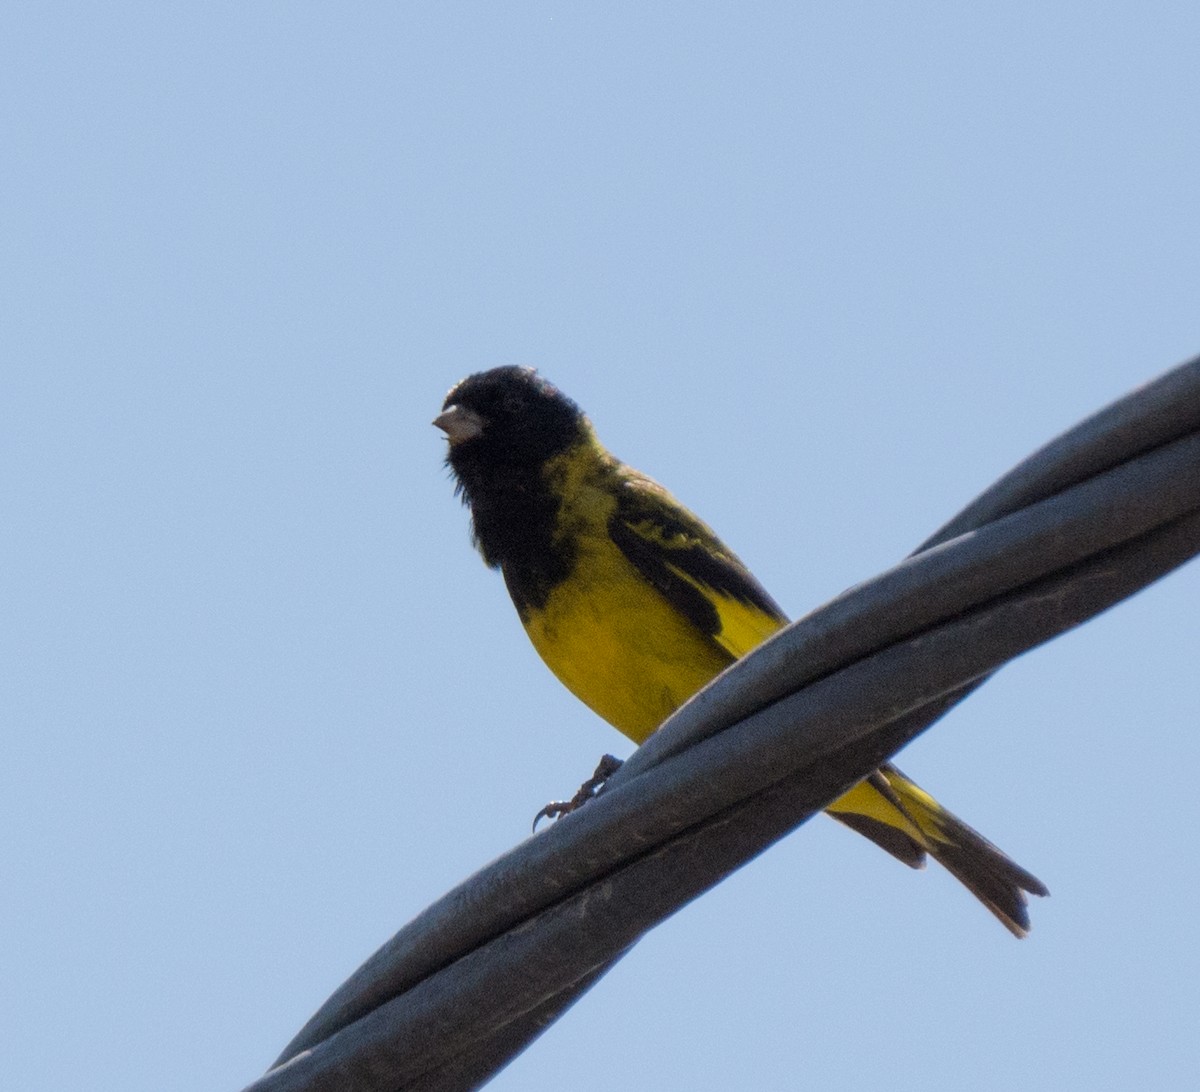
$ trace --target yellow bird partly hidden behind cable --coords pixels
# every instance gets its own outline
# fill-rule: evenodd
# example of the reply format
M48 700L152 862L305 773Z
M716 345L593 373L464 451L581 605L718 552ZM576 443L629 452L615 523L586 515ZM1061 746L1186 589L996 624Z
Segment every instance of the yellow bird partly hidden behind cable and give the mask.
M786 616L739 560L706 525L655 482L618 460L602 446L580 408L532 369L510 365L471 375L452 388L435 423L449 438L448 464L472 516L474 540L488 566L499 568L528 636L550 669L582 702L640 745L678 707L718 673L788 622ZM922 867L927 853L943 864L1018 938L1030 929L1025 894L1047 895L1045 886L888 763L832 804L827 812L912 867Z

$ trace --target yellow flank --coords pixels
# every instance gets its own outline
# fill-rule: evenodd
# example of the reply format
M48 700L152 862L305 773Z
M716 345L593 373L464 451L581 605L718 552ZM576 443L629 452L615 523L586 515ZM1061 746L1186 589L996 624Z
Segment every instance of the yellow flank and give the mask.
M680 705L730 663L730 659L648 585L607 537L597 541L589 537L578 542L583 557L580 575L556 587L543 609L532 614L526 623L526 631L539 654L562 683L594 711L639 745Z
M531 612L525 622L526 633L549 668L572 693L629 738L640 744L682 703L733 660L647 583L608 535L607 523L617 504L607 480L612 474L611 462L597 460L591 447L585 453L575 449L547 464L546 475L564 500L558 522L558 538L570 540L578 554L573 575L554 589L543 607Z
M670 566L673 572L703 593L716 608L721 621L721 630L711 638L734 659L741 658L782 627L785 623L765 613L751 604L746 604L703 585L674 566Z

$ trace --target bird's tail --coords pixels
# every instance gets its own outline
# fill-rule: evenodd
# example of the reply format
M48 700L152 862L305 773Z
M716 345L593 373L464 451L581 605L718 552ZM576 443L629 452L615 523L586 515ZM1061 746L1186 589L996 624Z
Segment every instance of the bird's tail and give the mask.
M873 841L911 867L922 868L927 853L940 863L965 885L1016 937L1024 937L1030 929L1026 895L1047 896L1048 890L1038 879L1015 863L998 848L945 808L891 764L886 764L827 808L832 816Z

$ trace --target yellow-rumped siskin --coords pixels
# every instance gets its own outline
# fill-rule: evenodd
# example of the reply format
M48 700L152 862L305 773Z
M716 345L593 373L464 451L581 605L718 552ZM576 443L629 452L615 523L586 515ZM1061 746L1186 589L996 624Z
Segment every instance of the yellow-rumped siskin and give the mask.
M681 704L726 667L787 623L786 615L739 560L708 527L662 487L607 452L578 406L530 368L501 367L469 376L451 390L435 423L449 438L448 464L472 516L474 541L489 566L499 568L528 637L550 669L583 702L636 743L641 743ZM927 854L943 864L1018 937L1030 928L1025 894L1046 895L1047 888L889 763L834 802L827 812L912 867L921 867Z

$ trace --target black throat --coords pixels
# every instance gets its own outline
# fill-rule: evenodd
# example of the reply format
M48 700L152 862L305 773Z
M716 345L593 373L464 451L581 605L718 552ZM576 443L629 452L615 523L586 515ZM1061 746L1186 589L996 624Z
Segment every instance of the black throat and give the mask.
M542 466L488 465L463 456L452 449L448 460L471 512L473 540L488 566L500 568L512 599L523 621L529 609L543 607L553 589L573 572L577 552L572 544L556 539L555 533L562 500L548 484Z

